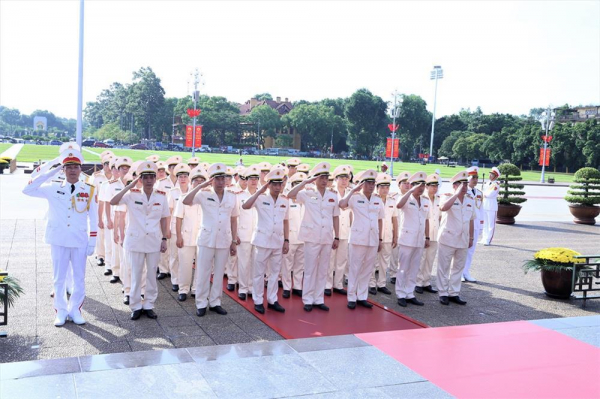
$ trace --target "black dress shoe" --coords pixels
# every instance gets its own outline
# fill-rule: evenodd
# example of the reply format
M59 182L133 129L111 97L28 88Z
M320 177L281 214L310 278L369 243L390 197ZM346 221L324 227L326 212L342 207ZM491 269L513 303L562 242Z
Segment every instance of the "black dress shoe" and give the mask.
M283 288L283 284L282 281L278 281L278 286L279 288Z
M125 295L123 301L123 302L125 305L129 305L130 303L130 299L129 295Z
M100 266L105 266L105 262L103 258L99 258L97 261L97 265Z
M169 272L167 273L166 273L168 277L171 277L171 273Z
M247 296L250 298L252 298L252 292L248 292Z
M198 308L196 312L196 314L198 317L202 317L205 316L206 312L206 308Z
M448 296L440 296L439 300L442 305L449 305L449 300Z
M375 287L369 287L368 292L368 293L372 295L376 295L377 293L377 288Z
M172 287L172 291L174 292L178 292L179 290L179 285L177 284L173 284Z
M131 313L131 320L138 320L141 316L143 311L141 310L143 309L139 309L134 311Z
M405 298L400 298L397 300L397 304L402 307L407 307L407 302Z
M161 280L166 278L168 275L165 273L159 273L157 277L157 280Z
M285 298L289 298L290 296L290 291L288 290L283 290L282 297Z
M120 276L113 276L109 282L112 284L113 284L117 283L121 281L119 277Z
M421 294L424 292L424 288L419 286L416 286L415 288L415 292Z
M209 307L209 310L214 312L220 315L226 315L227 313L227 311L221 306L220 305L213 307Z
M450 302L453 302L460 305L466 305L467 303L468 302L463 300L458 296L451 296L448 298Z
M144 312L147 317L151 319L157 319L158 316L157 315L153 310L154 309L148 309L144 310Z
M333 292L344 295L347 295L347 290L343 289L333 288Z
M303 309L305 310L303 311L310 312L311 312L313 308L313 306L311 305L305 304L307 305L304 305Z
M358 299L357 304L366 308L371 308L374 306L366 300L359 300Z
M187 294L183 293L178 295L178 301L183 302L184 300L185 302L187 298Z
M231 292L235 290L235 285L233 284L227 284L226 289Z
M387 295L391 295L392 292L386 287L380 287L376 289L378 290L376 291L382 292L382 293Z
M105 270L103 274L105 275L103 276L107 276L112 275L112 271L110 268L109 270Z
M397 278L393 277L390 279L390 283L392 284L395 284L396 283L396 279Z
M191 295L190 293L191 297L195 298L196 294L195 296L195 293L191 293Z
M245 293L239 293L238 296L238 298L242 300L246 300L247 294Z
M324 295L327 296L331 296L332 294L332 290L330 289L325 289L324 291Z
M330 308L324 304L314 304L313 307L314 307L321 310L325 311L329 311Z
M355 309L356 307L356 302L354 301L349 301L347 305L347 307L351 309Z
M292 294L296 296L302 297L302 290L296 289L292 289Z
M428 292L431 293L438 293L438 290L433 288L431 285L427 285L429 286L423 287L423 290Z
M424 304L424 303L415 298L411 298L407 299L407 302L418 306L423 306Z
M268 309L271 309L278 312L283 313L285 312L285 308L283 308L276 300L276 302L272 304L268 304Z
M255 304L254 307L255 311L261 314L263 314L265 313L265 309L263 304L258 304L260 305Z

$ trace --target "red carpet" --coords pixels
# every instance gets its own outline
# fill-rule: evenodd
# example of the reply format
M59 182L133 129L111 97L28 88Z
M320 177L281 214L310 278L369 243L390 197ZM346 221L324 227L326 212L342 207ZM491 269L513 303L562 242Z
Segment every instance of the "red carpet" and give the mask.
M514 322L424 329L419 331L394 331L357 335L364 341L376 347L456 397L466 398L600 398L600 380L598 376L600 368L600 349L554 331L524 321Z
M267 309L263 316L254 310L254 303L250 297L245 301L240 300L237 295L237 291L231 292L224 290L226 294L244 307L259 319L286 339L290 339L351 334L396 330L417 329L422 329L427 326L406 316L385 308L375 303L372 309L358 307L354 310L347 309L347 296L334 293L331 297L325 297L325 304L330 307L330 312L314 309L310 312L304 311L301 298L293 295L287 299L281 298L282 290L279 289L279 303L286 309L286 313L280 313ZM264 304L266 309L266 298Z

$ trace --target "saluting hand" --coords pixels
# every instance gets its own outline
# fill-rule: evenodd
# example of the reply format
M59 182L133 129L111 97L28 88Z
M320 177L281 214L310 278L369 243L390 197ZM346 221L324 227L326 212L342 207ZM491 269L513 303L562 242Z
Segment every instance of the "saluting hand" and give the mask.
M305 186L306 185L314 182L320 177L318 176L315 176L311 177L304 181Z

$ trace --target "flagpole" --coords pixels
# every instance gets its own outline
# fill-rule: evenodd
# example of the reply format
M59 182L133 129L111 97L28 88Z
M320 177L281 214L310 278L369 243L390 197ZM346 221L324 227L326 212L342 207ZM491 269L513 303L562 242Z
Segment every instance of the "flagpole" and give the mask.
M82 143L82 103L83 81L83 65L84 21L84 0L80 0L79 40L79 44L78 87L77 109L76 142L80 147Z

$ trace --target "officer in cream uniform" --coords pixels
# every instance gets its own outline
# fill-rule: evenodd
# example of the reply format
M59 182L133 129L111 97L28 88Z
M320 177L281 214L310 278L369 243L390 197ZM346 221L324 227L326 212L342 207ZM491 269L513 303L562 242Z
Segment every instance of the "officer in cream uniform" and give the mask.
M470 271L473 257L479 237L483 228L484 221L483 198L483 193L477 188L478 180L478 167L474 166L467 170L469 178L468 187L468 192L473 198L475 202L475 209L476 217L474 221L474 244L469 248L465 265L465 268L463 272L463 281L476 282L477 280L471 276Z
M432 293L437 293L438 291L432 287L431 282L433 266L437 254L438 244L437 240L441 218L440 203L441 197L437 193L441 179L437 172L427 176L426 183L427 197L431 205L427 216L429 224L429 246L424 249L420 268L417 277L415 291L420 294L426 291Z
M267 174L271 171L272 165L267 162L263 162L259 164L258 165L260 172L259 186L266 184L265 178Z
M304 215L304 207L295 200L290 200L289 203L289 248L288 253L284 255L284 261L282 274L283 298L290 298L290 290L294 295L302 297L302 283L304 272L304 242L298 238L302 220ZM307 174L300 172L296 172L290 179L290 189L295 187L307 178Z
M190 168L190 170L192 170L198 166L201 161L200 158L196 157L192 157L187 160L187 164Z
M225 179L226 165L219 163L211 164L208 172L210 179L191 190L183 200L183 205L190 205L199 204L202 209L202 226L197 240L198 248L196 259L196 275L195 280L197 317L203 317L206 313L207 307L218 314L227 315L226 311L221 305L224 271L229 255L236 255L237 233L237 220L239 213L236 195L225 189ZM210 287L211 271L214 271L213 283Z
M494 236L495 230L496 218L498 207L497 197L500 189L500 185L497 179L500 175L500 171L497 167L493 167L489 175L490 180L486 184L483 190L483 199L484 221L482 238L481 243L485 246L490 246Z
M427 218L431 205L429 199L423 195L427 175L423 172L417 172L408 180L412 188L399 198L397 205L402 215L400 228L399 243L400 268L398 272L395 288L399 306L406 307L410 303L419 306L423 306L423 302L415 298L414 293L417 274L419 270L423 249L429 246L429 223Z
M111 171L111 175L112 179L95 188L98 192L98 213L99 226L104 227L104 235L105 267L104 275L107 276L112 274L113 233L112 235L113 224L110 212L110 203L111 196L109 193L109 186L112 181L118 180L119 173L115 165L117 158L109 156L109 167Z
M461 285L461 278L465 265L468 249L473 245L474 233L474 221L476 217L475 202L467 192L468 188L467 183L468 175L465 170L456 174L450 181L455 194L445 194L440 203L440 208L442 215L438 240L438 256L437 285L440 301L444 306L452 302L462 305L467 304L459 296Z
M356 175L356 180L359 184L348 193L340 202L340 209L350 208L354 216L349 239L349 252L348 299L348 308L355 309L357 304L367 308L372 308L372 304L367 301L369 280L373 272L377 257L377 253L381 248L383 229L383 220L385 213L383 202L380 196L374 193L377 172L373 170L367 170Z
M61 155L62 168L50 169L40 174L22 190L25 195L46 199L49 205L47 226L45 236L45 242L51 245L51 251L53 270L54 294L54 306L56 313L54 325L58 327L64 325L68 317L76 324L86 323L80 312L85 296L85 272L87 256L91 256L94 252L97 233L98 215L94 186L80 181L81 167L83 160L82 154L74 149L70 149ZM72 269L73 283L73 289L68 300L66 290L68 269ZM56 176L61 170L65 172L65 180L48 182L52 178Z
M410 172L404 171L398 174L397 178L397 182L399 189L399 194L396 194L395 197L397 199L406 193L411 187L411 186L408 180L411 176ZM399 267L399 249L398 247L392 251L391 260L389 268L390 281L392 284L396 284L396 277ZM402 214L400 211L398 214L398 223L400 227L402 220Z
M158 169L157 174L157 181L155 187L155 189L166 192L174 188L174 184L172 183L171 179L168 178L169 174L167 171L167 166L165 162L160 161L156 163ZM148 157L151 158L153 157Z
M396 196L389 193L391 182L391 176L386 173L378 173L376 183L378 194L381 198L385 212L385 216L383 220L383 230L381 250L378 253L376 266L370 280L369 287L369 293L374 296L378 291L388 295L392 292L386 287L387 281L386 273L390 263L392 251L396 250L398 239L398 210L396 207ZM376 271L378 274L376 278Z
M243 209L248 210L252 208L256 209L258 218L257 225L252 237L254 248L253 285L255 289L253 293L254 308L258 313L265 314L265 309L263 303L263 279L269 263L270 265L270 272L268 276L267 291L268 308L281 313L286 311L278 302L278 278L283 262L283 255L289 251L289 200L281 193L285 174L282 169L276 168L265 177L266 184L257 191L242 205ZM269 193L265 194L268 187Z
M294 174L298 172L297 167L301 164L301 160L298 158L291 158L286 161L286 163L288 170L288 178L291 178Z
M98 196L101 188L101 184L113 179L110 167L110 161L113 157L108 154L102 158L101 157L102 169L93 174L91 182L95 187L95 200L98 205L98 222L99 220L98 236L96 242L96 250L95 250L98 266L105 266L105 240L104 236L105 230L102 218L103 214L103 207L99 207L99 201Z

